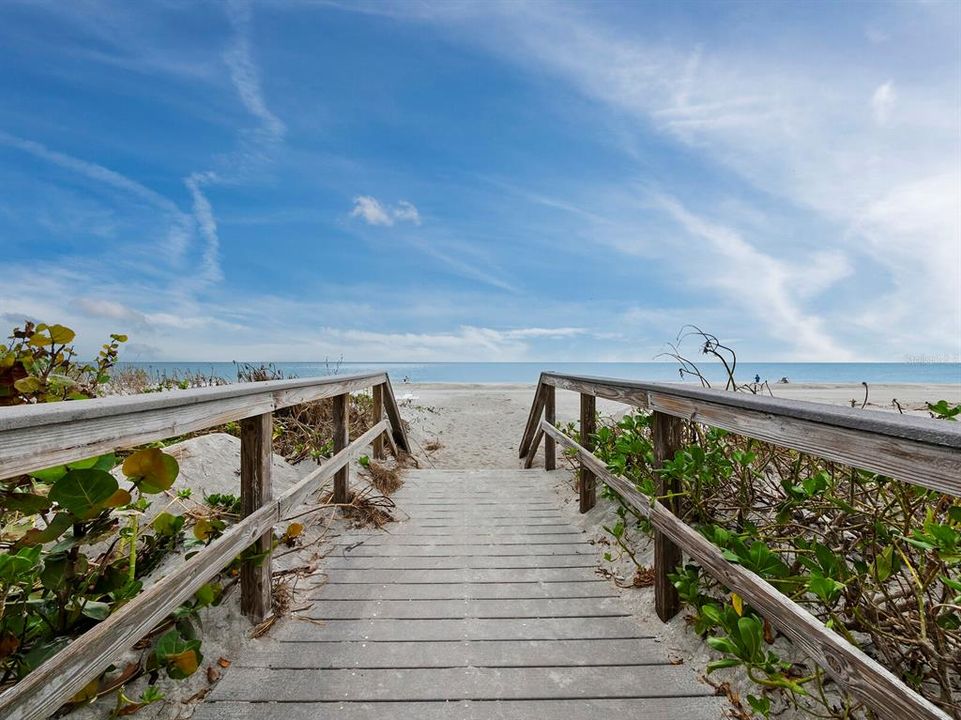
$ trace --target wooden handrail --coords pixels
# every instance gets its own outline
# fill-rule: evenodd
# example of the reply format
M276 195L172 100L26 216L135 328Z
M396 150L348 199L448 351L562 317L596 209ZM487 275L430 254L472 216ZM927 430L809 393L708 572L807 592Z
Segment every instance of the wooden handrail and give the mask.
M961 424L874 410L858 410L806 401L791 400L665 383L647 383L615 379L542 373L532 413L542 395L541 384L604 398L729 430L738 434L896 478L903 481L954 495L961 495ZM520 457L526 456L529 443L521 440ZM537 429L537 422L529 422L530 438Z
M172 437L291 406L361 390L390 381L385 372L320 378L243 383L221 387L111 397L80 401L0 408L0 479L123 448ZM396 439L398 433L407 441L395 410L391 417L392 429ZM397 405L388 391L388 407ZM402 448L409 451L405 444L399 442Z
M121 652L137 642L249 546L259 544L263 550L273 526L325 482L340 474L346 487L346 468L375 440L386 436L395 445L409 453L409 444L387 374L382 373L324 378L237 384L231 386L0 409L0 478L209 427L241 419L242 497L245 517L225 531L222 536L143 592L0 695L0 717L12 720L33 720L47 717L107 668ZM375 425L347 445L279 497L270 496L270 415L276 409L333 396L343 403L348 393L376 387L388 419L376 418ZM270 563L242 563L242 605L245 613L257 622L270 608ZM347 418L343 413L336 431L345 435Z
M542 373L519 451L529 468L540 437L549 437L578 456L582 469L602 481L653 524L655 531L655 605L663 620L676 613L679 605L666 576L679 564L681 549L701 564L709 574L754 606L838 682L883 717L901 720L917 718L948 720L947 714L903 683L898 677L828 628L807 611L754 573L728 561L722 551L675 515L669 503L654 501L640 492L630 481L613 473L590 449L568 437L547 419L539 420L544 407L544 386L578 391L583 397L604 397L655 412L655 453L658 463L670 458L677 449L676 417L727 429L740 434L889 475L894 478L955 495L961 494L961 424L871 411L854 411L812 402L792 401L663 383L644 383L612 379ZM662 487L660 493L670 495L679 489ZM581 484L581 511L584 507L584 488Z

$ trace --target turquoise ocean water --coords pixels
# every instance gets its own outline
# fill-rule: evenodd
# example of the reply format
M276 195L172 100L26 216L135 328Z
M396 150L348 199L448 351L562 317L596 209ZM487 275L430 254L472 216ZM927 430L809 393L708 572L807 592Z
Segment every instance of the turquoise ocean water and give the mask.
M281 362L272 364L289 377L311 377L328 375L335 371L340 375L386 369L394 382L499 383L535 383L541 371L550 370L565 373L649 381L676 382L679 378L677 364L660 362L613 363L587 362L559 362L511 363L477 362L447 363L345 362L338 365L321 362ZM806 383L920 383L961 384L961 363L937 362L893 363L738 363L737 380L744 382L752 381L756 375L773 383L785 377L791 382ZM120 366L143 368L152 374L181 375L188 372L215 375L232 381L236 381L236 366L232 363L210 362L132 362ZM725 376L722 366L716 363L704 363L698 367L711 382L722 380Z

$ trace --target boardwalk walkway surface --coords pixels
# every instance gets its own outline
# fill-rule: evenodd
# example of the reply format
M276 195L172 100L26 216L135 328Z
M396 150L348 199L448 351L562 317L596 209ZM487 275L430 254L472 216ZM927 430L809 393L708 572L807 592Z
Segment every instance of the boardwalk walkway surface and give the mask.
M390 525L387 532L354 531L341 537L324 567L328 579L312 595L312 607L298 614L314 621L290 619L275 629L271 643L247 647L194 716L195 720L311 720L328 717L349 720L408 718L420 720L597 720L604 717L713 720L722 716L722 701L685 666L670 665L666 648L656 642L657 624L638 624L609 582L596 575L597 550L558 507L549 474L534 470L420 470L407 473L405 486L393 496L405 521Z

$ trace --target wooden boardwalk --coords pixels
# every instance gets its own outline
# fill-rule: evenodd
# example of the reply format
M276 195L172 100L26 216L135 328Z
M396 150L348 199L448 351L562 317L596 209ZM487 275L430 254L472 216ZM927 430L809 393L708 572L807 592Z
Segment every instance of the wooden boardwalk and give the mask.
M273 640L248 645L194 716L197 720L338 718L356 720L400 718L502 720L595 720L606 715L626 718L712 720L722 717L724 702L696 678L691 667L670 665L666 648L655 640L660 623L638 624L608 581L596 576L597 550L558 508L550 475L538 470L408 471L405 485L394 497L403 520L383 532L355 531L341 537L325 564L327 579L312 595L312 607L298 614L312 621L289 619L272 631Z

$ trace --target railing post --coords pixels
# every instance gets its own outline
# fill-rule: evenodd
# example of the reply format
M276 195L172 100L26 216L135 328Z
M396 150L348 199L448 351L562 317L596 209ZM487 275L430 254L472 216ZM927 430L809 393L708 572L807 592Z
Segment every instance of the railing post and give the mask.
M544 389L545 393L544 416L545 421L556 426L555 399L555 386L545 385ZM556 466L556 461L555 440L549 435L545 433L544 442L544 464L546 470L554 470Z
M272 457L272 412L240 420L241 450L241 505L243 517L249 516L272 499L271 477ZM250 551L261 557L245 560L241 567L241 609L243 614L256 624L262 621L272 609L272 566L270 554L272 537L272 531L268 530L251 547Z
M373 425L379 423L384 417L384 384L373 385ZM373 442L372 447L373 458L380 460L385 458L385 440L381 433Z
M595 396L582 393L580 397L580 437L581 445L590 452L594 449L593 436L596 432L596 401ZM595 475L581 462L579 478L579 509L581 513L586 513L594 507L596 499L596 482Z
M335 454L349 446L349 430L348 407L349 393L344 393L333 398L333 420L334 426L333 449ZM349 469L349 464L338 470L334 477L334 485L333 502L339 504L348 503Z
M682 562L681 549L661 532L655 530L654 539L655 608L659 618L666 622L675 616L680 610L680 603L677 591L668 577ZM653 431L655 460L658 468L662 467L666 461L673 459L676 453L682 446L682 434L683 424L681 419L659 412L653 412ZM659 475L657 483L657 492L660 497L660 502L673 513L677 513L677 500L675 496L681 489L678 479Z

